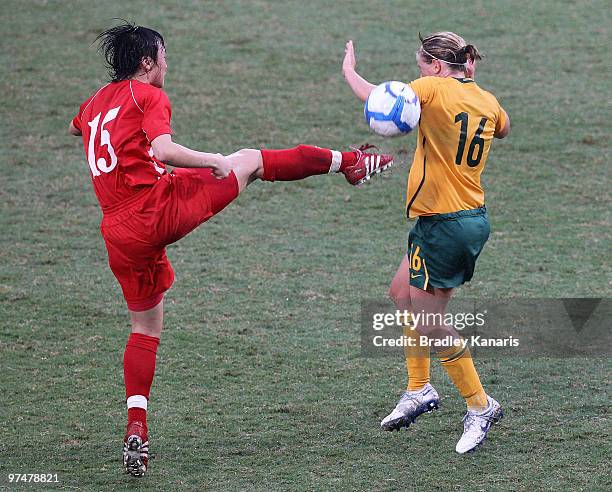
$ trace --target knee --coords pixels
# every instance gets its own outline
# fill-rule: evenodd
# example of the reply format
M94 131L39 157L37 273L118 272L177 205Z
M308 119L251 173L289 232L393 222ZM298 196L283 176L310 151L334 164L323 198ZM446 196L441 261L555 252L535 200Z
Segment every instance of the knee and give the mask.
M238 183L240 193L255 179L263 177L263 161L261 151L254 149L242 149L228 156L228 157L232 163L233 171Z
M256 149L249 148L245 148L240 150L236 153L236 154L248 156L252 156L260 154L260 151Z
M430 339L435 339L436 337L436 331L435 327L429 326L426 324L422 324L417 322L415 325L415 330L419 335L424 336Z
M131 332L159 338L163 328L163 300L155 307L149 310L140 312L136 311L130 311L130 316Z
M255 175L263 169L263 161L261 151L256 149L241 149L241 150L229 156L230 158L235 157L237 166L245 171L247 175Z
M441 324L430 324L427 322L427 318L425 318L425 321L420 323L416 323L415 329L420 335L428 337L430 339L438 339L442 340L449 336L453 337L453 332L451 328L447 325L443 323Z
M261 151L256 149L244 148L230 154L226 156L232 160L243 165L247 165L255 163L261 160Z

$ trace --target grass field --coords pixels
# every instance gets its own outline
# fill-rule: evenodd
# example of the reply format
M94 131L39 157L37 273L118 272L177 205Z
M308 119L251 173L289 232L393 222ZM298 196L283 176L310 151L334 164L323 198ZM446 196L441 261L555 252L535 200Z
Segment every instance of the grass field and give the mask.
M407 230L403 207L407 170L415 145L414 136L386 142L367 133L360 105L343 81L340 68L345 40L355 39L359 71L371 81L417 78L414 60L418 31L456 30L487 55L477 74L479 84L495 93L512 118L512 135L494 144L484 177L493 231L473 279L458 295L473 297L610 297L610 114L609 91L610 8L607 1L474 2L344 1L247 1L167 2L153 8L149 2L0 1L2 29L0 239L0 489L27 489L8 483L8 473L58 473L58 487L73 490L573 490L610 490L610 359L501 358L476 361L486 389L505 405L507 416L479 453L462 457L453 451L460 434L464 404L437 363L433 363L433 381L444 399L442 411L421 418L407 433L380 433L379 421L394 405L406 379L401 358L362 359L359 349L359 300L385 297L388 284L404 252ZM106 263L106 254L98 229L101 214L92 190L81 142L67 135L67 125L83 100L106 80L102 59L89 43L118 16L158 29L166 38L169 68L165 86L173 105L175 141L200 149L227 153L243 147L287 147L302 142L341 149L368 140L398 154L400 164L394 172L362 189L351 189L341 177L319 177L297 183L256 183L228 209L168 250L178 278L167 298L166 326L160 346L149 419L154 457L148 477L138 481L121 474L120 451L125 415L121 357L130 326L119 289Z

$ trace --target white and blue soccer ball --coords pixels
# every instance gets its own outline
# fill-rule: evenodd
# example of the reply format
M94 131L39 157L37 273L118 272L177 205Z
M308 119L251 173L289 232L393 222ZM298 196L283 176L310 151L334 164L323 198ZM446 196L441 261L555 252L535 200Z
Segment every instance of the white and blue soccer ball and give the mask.
M421 109L419 101L416 95L409 85L398 81L389 81L381 84L374 88L365 102L364 113L366 122L375 133L385 137L391 137L404 135L410 132L418 125Z

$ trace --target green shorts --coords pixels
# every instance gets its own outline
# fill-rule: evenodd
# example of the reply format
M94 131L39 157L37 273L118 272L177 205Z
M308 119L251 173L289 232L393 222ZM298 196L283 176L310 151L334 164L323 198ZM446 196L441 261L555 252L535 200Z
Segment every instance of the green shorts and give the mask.
M430 287L443 288L454 288L472 279L476 261L484 246L489 236L490 228L485 206L481 208L431 216L420 216L409 234L408 243L408 252L410 267L410 285L426 290Z

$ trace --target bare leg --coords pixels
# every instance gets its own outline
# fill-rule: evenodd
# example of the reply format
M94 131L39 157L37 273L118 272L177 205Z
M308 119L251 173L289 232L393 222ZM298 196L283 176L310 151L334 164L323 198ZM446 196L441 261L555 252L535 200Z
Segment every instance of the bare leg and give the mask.
M149 336L159 338L161 334L163 326L163 299L158 305L148 310L139 312L133 311L129 311L131 322L131 329L132 333L140 333Z
M393 301L397 310L411 310L409 276L409 259L407 254L402 260L391 283L388 294Z
M409 265L409 259L406 254L402 260L394 277L390 286L388 295L393 301L398 310L408 310L414 313L438 313L443 315L454 290L455 289L447 289L431 288L430 291L424 291L416 287L410 285L409 280L410 276ZM416 328L421 334L436 338L451 335L458 337L457 333L453 327L449 325L439 324L422 324Z
M433 321L418 323L416 329L420 334L425 335L432 339L442 339L449 335L455 338L459 338L459 335L452 325L436 321L444 318L446 307L455 289L450 289L432 288L431 292L422 290L414 286L410 286L410 298L414 314L422 313L423 317L427 314L434 314Z
M231 160L234 166L233 170L238 182L239 188L239 192L242 193L250 183L255 180L263 177L263 159L259 150L251 149L242 149L228 156Z

